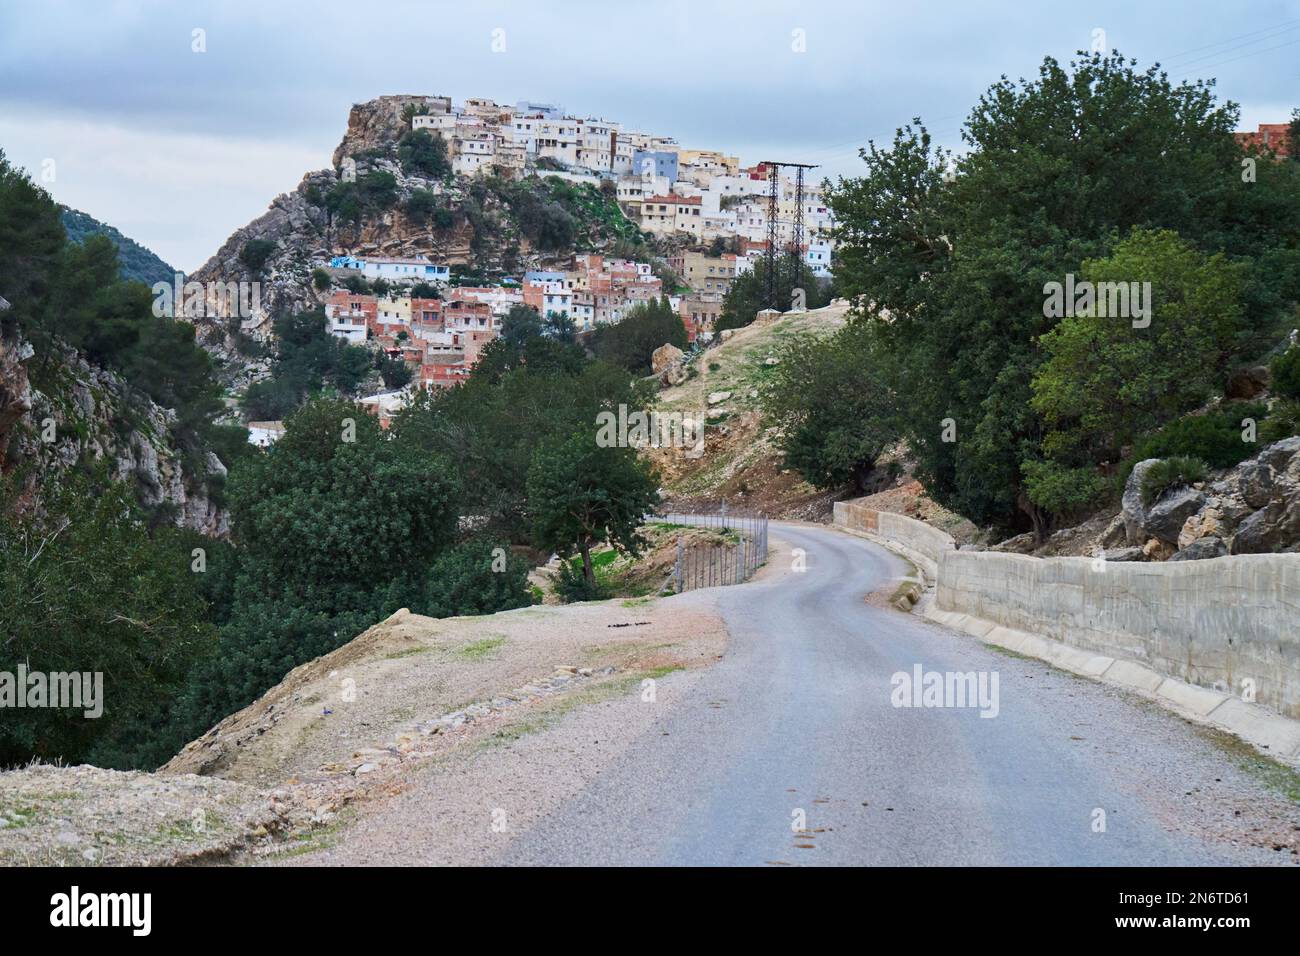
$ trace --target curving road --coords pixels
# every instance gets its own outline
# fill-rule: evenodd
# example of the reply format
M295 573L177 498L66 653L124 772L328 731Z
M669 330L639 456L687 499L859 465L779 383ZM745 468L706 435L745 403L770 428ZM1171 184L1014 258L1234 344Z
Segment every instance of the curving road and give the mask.
M918 618L865 604L864 595L906 572L904 562L866 541L815 526L772 524L773 541L783 543L758 581L706 592L724 613L732 637L727 653L585 790L513 841L496 862L524 864L663 865L894 864L1126 865L1283 863L1292 857L1249 842L1239 821L1241 807L1271 807L1278 827L1295 825L1294 806L1270 793L1228 752L1173 717L1116 690L990 648ZM990 719L972 707L894 707L891 676L919 665L926 671L998 674L998 710ZM791 571L790 547L805 549L807 571Z

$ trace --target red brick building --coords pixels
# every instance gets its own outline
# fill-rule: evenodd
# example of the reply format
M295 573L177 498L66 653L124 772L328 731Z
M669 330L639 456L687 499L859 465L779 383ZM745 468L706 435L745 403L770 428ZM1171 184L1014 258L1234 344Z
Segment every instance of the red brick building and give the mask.
M1289 124L1281 123L1273 124L1260 124L1256 132L1238 132L1234 134L1239 144L1248 149L1252 148L1262 151L1271 151L1281 158L1294 156L1293 145L1290 141Z

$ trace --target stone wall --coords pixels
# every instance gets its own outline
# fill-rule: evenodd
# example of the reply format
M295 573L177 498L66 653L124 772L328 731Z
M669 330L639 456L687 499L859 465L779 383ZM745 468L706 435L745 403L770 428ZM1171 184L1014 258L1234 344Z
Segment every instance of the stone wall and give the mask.
M899 550L920 566L929 580L934 581L937 576L940 556L955 549L954 539L946 533L923 522L895 513L874 510L853 502L835 502L833 520L836 525L871 536L878 537L885 543Z
M1238 695L1252 682L1255 701L1287 716L1300 719L1300 554L1252 554L1179 562L1106 562L1088 558L1039 558L1010 553L956 550L950 535L906 516L872 510L849 501L834 505L834 524L876 539L916 561L936 584L935 609L1050 638L1083 651L1141 663L1164 676Z
M1141 662L1157 672L1201 686L1241 694L1244 680L1253 681L1256 701L1288 716L1300 718L1300 554L1242 555L1199 561L1150 563L1099 562L1086 558L1039 558L992 552L952 552L941 556L934 607L1046 636L1080 649Z

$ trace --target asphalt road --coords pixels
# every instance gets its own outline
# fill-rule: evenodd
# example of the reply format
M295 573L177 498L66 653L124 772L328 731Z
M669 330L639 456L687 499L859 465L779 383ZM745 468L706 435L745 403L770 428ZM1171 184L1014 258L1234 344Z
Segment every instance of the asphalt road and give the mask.
M905 571L899 559L867 541L809 526L773 524L772 538L806 551L806 571L792 572L788 551L775 555L768 573L750 584L712 589L732 635L728 651L659 722L582 792L516 839L498 862L527 864L658 865L1185 865L1287 862L1281 854L1237 840L1231 817L1264 791L1224 750L1172 716L1116 690L997 651L919 618L866 604L864 595ZM998 675L997 716L982 717L980 707L894 707L892 676L927 671Z

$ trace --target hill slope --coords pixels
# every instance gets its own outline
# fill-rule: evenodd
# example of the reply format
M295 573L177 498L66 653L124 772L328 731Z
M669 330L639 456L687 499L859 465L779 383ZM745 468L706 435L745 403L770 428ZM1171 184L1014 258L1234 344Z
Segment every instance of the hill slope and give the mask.
M347 131L334 154L334 168L307 173L297 188L274 199L268 212L236 231L191 278L201 282L262 281L261 305L268 318L277 311L300 311L316 307L326 296L312 286L312 266L336 255L425 256L473 274L493 277L555 265L580 252L598 252L617 245L630 252L643 240L637 226L624 217L615 199L594 187L536 175L513 181L490 176L429 176L412 171L400 159L399 141L411 129L404 110L424 107L426 96L386 96L352 107ZM239 324L205 319L202 340L217 355L230 358L238 342ZM257 239L275 246L261 269L253 270L240 257L246 245ZM270 320L244 322L243 333L261 341L271 337ZM355 171L354 183L344 178L344 170Z
M671 506L687 510L712 506L725 499L729 505L763 510L771 516L817 520L828 517L832 502L843 495L837 490L819 491L783 465L772 428L764 426L759 401L782 343L798 336L829 334L844 325L849 305L841 299L819 310L786 313L773 321L758 321L739 330L723 332L724 340L689 360L686 381L660 392L656 405L658 411L706 416L704 455L692 460L675 449L649 450L662 474L664 493Z
M69 239L80 244L93 235L105 235L117 246L122 277L127 280L138 281L152 286L156 282L172 283L178 271L147 248L126 236L114 227L99 221L88 214L65 206L60 207L62 223Z

